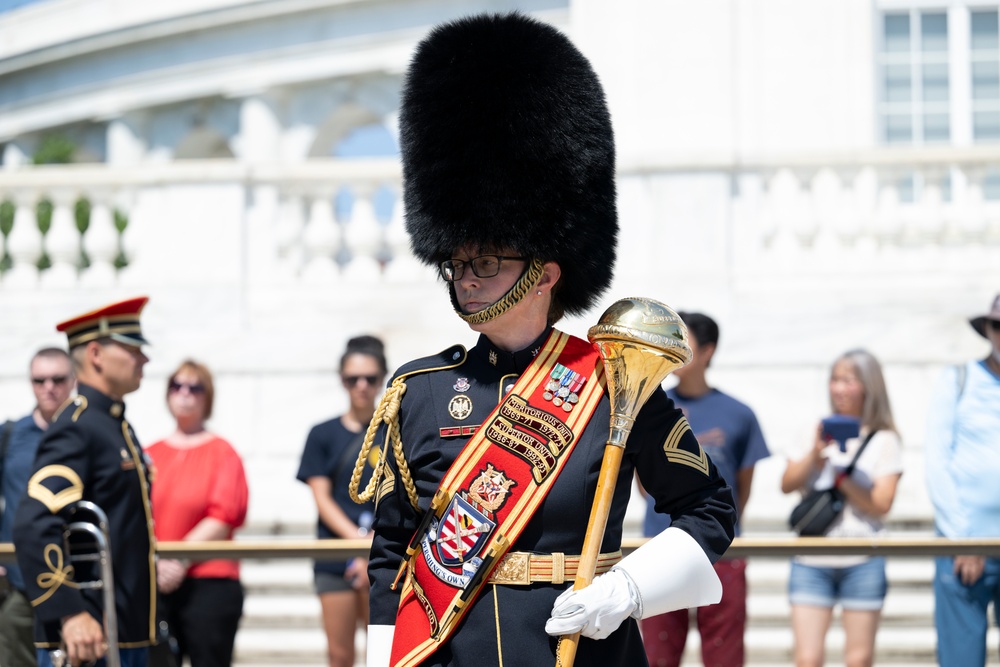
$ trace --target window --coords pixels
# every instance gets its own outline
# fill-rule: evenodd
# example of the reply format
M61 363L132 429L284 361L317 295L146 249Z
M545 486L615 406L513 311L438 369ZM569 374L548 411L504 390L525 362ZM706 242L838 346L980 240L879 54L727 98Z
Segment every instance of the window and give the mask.
M970 12L970 54L972 129L973 140L977 142L988 142L1000 140L1000 32L998 32L998 12L995 10L977 11Z
M881 126L884 142L891 144L915 143L946 143L951 139L949 54L948 49L948 16L945 12L912 10L907 12L892 12L883 15L882 46L880 57L881 105Z

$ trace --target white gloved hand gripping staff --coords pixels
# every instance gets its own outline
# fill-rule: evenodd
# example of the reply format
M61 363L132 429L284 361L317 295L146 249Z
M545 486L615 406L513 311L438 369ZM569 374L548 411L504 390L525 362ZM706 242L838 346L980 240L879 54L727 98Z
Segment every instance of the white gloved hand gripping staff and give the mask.
M570 589L562 593L555 601L551 615L545 627L547 634L555 636L577 633L593 639L602 639L613 633L628 616L641 619L680 609L718 603L722 594L722 586L710 561L699 544L687 532L671 526L625 558L609 572L595 578L591 585L578 591Z

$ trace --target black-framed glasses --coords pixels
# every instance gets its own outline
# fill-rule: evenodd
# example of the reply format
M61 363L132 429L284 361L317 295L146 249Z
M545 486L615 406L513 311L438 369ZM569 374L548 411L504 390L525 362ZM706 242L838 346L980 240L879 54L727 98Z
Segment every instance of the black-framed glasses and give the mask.
M455 282L463 277L466 265L470 265L474 275L480 278L487 278L496 276L500 271L503 260L528 261L526 257L491 255L482 255L466 261L454 259L444 260L439 265L440 274L446 282Z
M51 382L52 384L57 386L62 385L68 381L69 376L65 375L55 375L57 376L39 377L32 377L31 382L37 386L44 386L47 382Z
M174 393L179 392L183 389L186 389L191 395L199 395L205 393L205 385L198 383L187 383L175 381L170 381L169 386L169 391Z
M342 376L342 379L345 385L350 388L354 388L360 380L364 379L368 386L375 386L379 380L379 376L375 375L352 375L350 376Z

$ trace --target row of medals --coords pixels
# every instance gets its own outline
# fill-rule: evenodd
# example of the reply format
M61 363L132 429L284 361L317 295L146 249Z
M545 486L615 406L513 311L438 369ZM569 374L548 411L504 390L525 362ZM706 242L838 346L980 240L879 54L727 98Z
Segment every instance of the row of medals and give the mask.
M546 390L543 394L544 399L552 402L555 407L562 407L564 411L570 412L575 404L579 402L579 396L573 389L579 389L583 383L581 376L571 372L566 375L561 376L557 375L558 371L553 371L550 380L546 386ZM571 377L573 388L568 384L566 384L563 378Z

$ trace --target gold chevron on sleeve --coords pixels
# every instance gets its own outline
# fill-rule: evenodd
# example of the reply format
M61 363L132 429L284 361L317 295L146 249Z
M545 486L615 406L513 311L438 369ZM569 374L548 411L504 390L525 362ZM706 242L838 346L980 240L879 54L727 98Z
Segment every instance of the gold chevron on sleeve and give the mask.
M395 475L390 467L384 459L379 462L382 472L382 477L378 485L375 498L376 506L380 502L383 497L393 491L395 486Z
M38 470L30 479L27 486L27 495L45 505L51 513L55 514L68 505L82 499L83 484L77 473L69 467L62 465L49 465ZM64 480L69 485L56 492L51 490L43 483L55 479ZM60 482L57 486L64 486Z
M698 455L680 448L684 434L692 432L686 417L681 416L669 433L663 445L663 449L667 459L671 462L689 466L708 476L709 472L708 457L698 443Z

